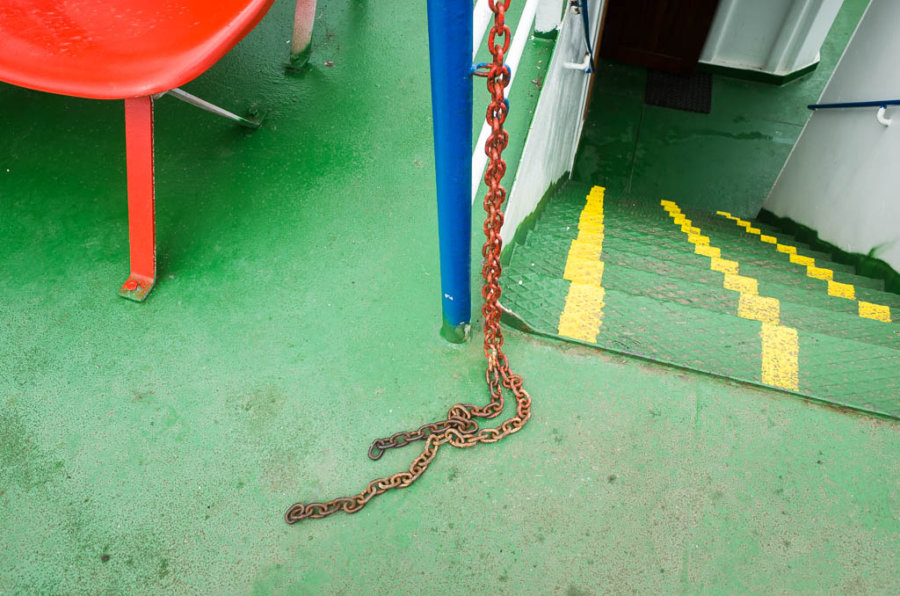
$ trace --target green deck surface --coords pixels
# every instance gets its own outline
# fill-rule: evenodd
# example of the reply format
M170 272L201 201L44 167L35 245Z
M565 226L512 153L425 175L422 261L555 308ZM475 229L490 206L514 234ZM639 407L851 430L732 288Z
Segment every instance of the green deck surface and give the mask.
M385 495L358 514L287 526L280 516L295 500L338 496L361 489L370 478L406 468L416 447L389 453L376 464L364 457L371 439L436 419L454 402L486 398L480 345L449 345L437 334L441 322L424 6L355 1L320 3L309 72L285 75L292 3L279 1L257 30L212 71L186 89L241 113L252 104L268 114L263 128L251 134L173 100L160 100L156 117L160 282L146 304L130 303L115 294L128 272L122 103L84 101L0 86L0 474L0 594L304 594L409 593L435 589L456 593L557 594L708 592L899 592L900 433L896 424L821 407L782 394L507 330L507 353L534 398L534 418L522 432L498 444L465 451L442 450L431 470L414 487ZM527 127L528 111L513 97L512 124ZM548 42L535 41L525 59L536 68Z

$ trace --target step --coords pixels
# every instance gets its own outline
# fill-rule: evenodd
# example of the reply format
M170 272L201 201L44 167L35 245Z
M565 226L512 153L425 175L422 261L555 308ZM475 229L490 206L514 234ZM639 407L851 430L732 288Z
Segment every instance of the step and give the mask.
M617 238L647 245L663 247L668 251L672 250L693 253L694 247L688 240L687 235L674 225L670 229L660 228L629 229L618 226L614 220L608 218L604 231L604 238ZM746 260L759 264L770 263L773 268L801 275L806 275L805 267L789 262L789 256L776 251L773 246L763 243L745 244L717 242L713 241L712 245L721 248L723 257L742 262ZM846 266L837 266L834 279L846 283L852 283L875 289L883 289L883 281L845 272ZM578 230L571 226L549 226L540 221L531 232L536 235L549 235L562 239L572 239ZM817 259L816 266L831 269L831 264Z
M663 236L684 240L686 237L679 227L673 223L671 219L649 221L632 218L625 218L613 213L605 213L606 233L612 233L617 230L625 230L652 237ZM773 246L760 241L758 236L748 233L733 225L734 230L717 228L717 237L727 236L729 243L736 246L747 247L747 250L766 254L771 253L779 255ZM535 230L549 230L553 232L568 232L576 228L579 217L568 211L561 211L557 213L545 211L535 226ZM815 258L819 267L829 263L829 269L853 274L853 268L847 265L830 262L831 255L811 250L807 245L800 243L793 244L785 240L786 243L796 247L801 254ZM696 226L707 236L715 232L707 226ZM868 285L873 282L861 282ZM727 219L724 223L730 223Z
M754 383L762 383L761 370L760 323L733 316L606 288L605 292L602 323L596 345L620 352ZM834 404L900 418L900 351L808 331L799 332L799 393ZM571 284L565 280L514 270L518 279L506 278L503 283L503 305L538 333L558 335L559 315L563 309Z
M607 198L605 202L605 210L607 214L620 216L626 218L633 215L639 222L647 219L671 221L671 217L659 203L655 203L625 199L611 199ZM686 217L696 223L703 228L700 224L722 226L723 230L735 235L746 236L751 236L733 222L714 213L702 212L688 209L683 211ZM554 213L558 210L579 212L584 205L584 197L570 196L572 197L554 197L547 205L546 213ZM807 244L797 241L792 235L777 227L750 220L756 228L767 234L777 236L781 241L811 252L811 247ZM831 254L820 252L814 257L831 259Z
M694 253L695 247L687 240L687 236L676 228L674 233L663 233L651 236L643 233L607 226L604 235L604 248L615 248L634 253L678 262L687 267L709 268L709 258ZM749 248L750 256L742 256L738 250L729 251L727 246L712 244L721 248L723 258L737 261L743 274L780 283L804 285L814 291L827 286L825 281L807 277L805 266L790 263L787 256L772 250L770 254ZM556 233L538 226L526 236L525 246L533 246L535 242L540 242L550 250L566 251L570 242L571 231ZM837 271L833 275L834 281L880 290L883 281ZM897 298L900 304L900 296L892 295Z
M614 242L604 242L603 261L608 264L644 271L660 277L686 281L721 288L723 283L723 274L701 267L686 267L678 263L622 250L616 247ZM783 301L809 305L826 310L858 316L858 305L855 301L829 296L823 290L812 292L802 287L776 283L770 280L759 280L759 291L761 295L774 297ZM552 247L517 245L513 253L511 263L532 266L545 275L552 277L562 277L568 255ZM890 301L878 301L884 297L897 297L893 294L879 293L884 295L866 297L861 298L880 304ZM896 312L900 312L900 305L888 304ZM895 316L895 323L900 325L900 317Z
M603 287L615 290L724 314L737 315L740 295L723 287L667 277L627 267L607 264L603 273ZM892 325L858 317L855 312L841 313L804 304L780 301L780 319L783 325L832 336L900 350L900 325ZM518 258L504 272L506 278L516 283L528 275L535 274L553 278L554 271L529 261L523 262Z

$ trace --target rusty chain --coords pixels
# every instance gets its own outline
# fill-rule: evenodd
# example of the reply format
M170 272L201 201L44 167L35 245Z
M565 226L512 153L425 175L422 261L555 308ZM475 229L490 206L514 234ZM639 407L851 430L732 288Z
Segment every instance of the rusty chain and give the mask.
M486 214L484 229L486 239L483 248L482 286L484 330L483 350L487 361L486 377L490 398L486 405L457 404L451 407L446 419L426 424L414 431L401 431L389 437L375 440L369 450L369 458L379 459L387 449L402 447L414 441L425 440L425 446L406 471L372 481L358 495L338 498L325 502L295 503L285 514L286 523L292 524L306 518L323 518L338 512L354 513L361 510L373 497L393 489L408 487L423 474L435 457L440 446L447 444L464 449L482 443L493 443L521 429L531 416L531 398L524 389L521 377L510 371L507 358L502 350L503 336L500 324L500 256L502 245L500 231L503 221L502 207L507 194L501 183L507 167L501 155L508 142L508 134L503 128L509 108L504 93L512 75L503 58L509 48L511 35L504 19L511 0L487 0L494 15L494 23L488 38L488 46L493 59L484 72L478 74L487 78L487 87L492 97L485 117L492 130L484 148L489 160L484 179L488 189L483 203ZM516 414L495 428L481 428L473 418L493 419L504 410L503 388L511 391L516 401Z

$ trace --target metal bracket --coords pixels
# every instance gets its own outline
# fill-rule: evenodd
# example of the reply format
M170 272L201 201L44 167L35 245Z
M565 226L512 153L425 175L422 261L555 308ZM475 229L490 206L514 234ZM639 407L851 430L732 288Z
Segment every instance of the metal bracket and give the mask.
M155 94L154 99L165 95L169 95L175 98L206 111L233 121L243 126L254 129L258 129L261 125L261 121L244 118L189 93L179 88L174 88L170 90L156 95Z

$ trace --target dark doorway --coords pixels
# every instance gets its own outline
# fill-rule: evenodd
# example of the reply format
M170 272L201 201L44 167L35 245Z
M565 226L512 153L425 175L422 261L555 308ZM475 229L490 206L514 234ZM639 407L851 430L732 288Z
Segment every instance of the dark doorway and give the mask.
M636 65L678 74L689 74L693 73L709 31L719 0L609 0L600 52L602 56Z

